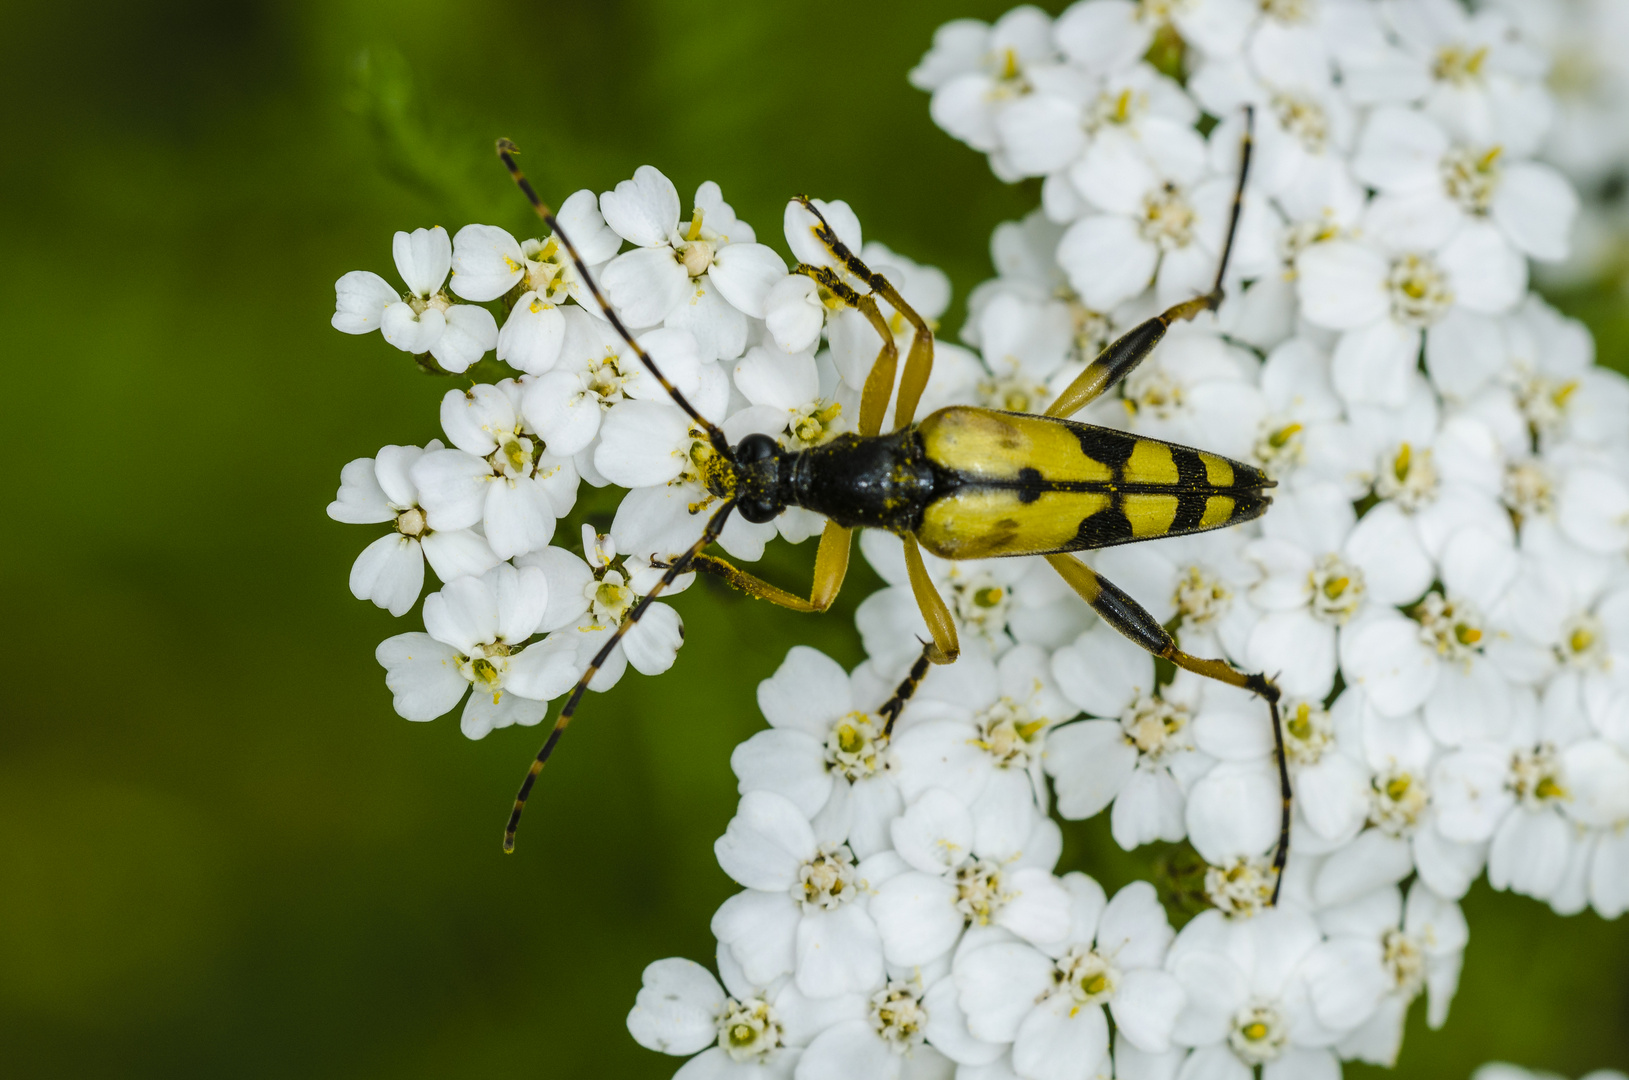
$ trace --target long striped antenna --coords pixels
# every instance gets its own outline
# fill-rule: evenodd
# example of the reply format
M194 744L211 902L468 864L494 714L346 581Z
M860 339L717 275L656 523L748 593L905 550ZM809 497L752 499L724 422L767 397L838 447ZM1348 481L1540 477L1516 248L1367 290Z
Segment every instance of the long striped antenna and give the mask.
M678 576L687 571L699 554L719 537L735 504L732 500L724 503L709 519L700 538L668 566L662 577L634 607L596 654L566 700L548 737L532 763L516 797L504 834L503 851L513 853L515 834L529 794L573 716L591 681L623 638L642 617L651 604Z
M1231 207L1228 227L1216 278L1212 289L1206 298L1212 311L1219 307L1223 297L1223 283L1239 227L1253 147L1254 106L1247 103L1244 107L1245 115L1245 134L1242 140L1238 178Z
M541 200L514 160L519 151L515 143L505 137L496 141L497 153L514 181L551 232L558 237L569 254L579 275L610 323L672 399L706 434L714 450L727 459L731 457L729 442L721 429L701 415L665 376L651 357L638 343L602 294L577 249L554 215L550 207Z

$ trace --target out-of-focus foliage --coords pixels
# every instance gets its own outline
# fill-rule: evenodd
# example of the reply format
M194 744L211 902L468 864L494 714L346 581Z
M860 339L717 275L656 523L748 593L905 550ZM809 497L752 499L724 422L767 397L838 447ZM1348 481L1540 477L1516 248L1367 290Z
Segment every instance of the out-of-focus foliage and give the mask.
M490 152L496 135L514 137L547 196L609 186L649 161L688 191L711 178L764 237L777 238L781 206L793 191L849 199L878 240L949 271L961 294L987 274L990 227L1033 206L1036 192L1000 186L977 157L936 130L904 76L946 18L998 15L1004 3L828 4L382 2L51 4L18 0L0 42L7 133L0 168L7 287L0 294L8 393L0 410L6 512L0 573L0 1069L8 1076L319 1077L668 1076L676 1062L637 1048L622 1025L647 960L681 953L708 960L707 916L731 889L710 851L735 803L728 750L759 725L754 689L797 641L856 662L851 609L873 582L859 575L833 616L806 619L702 585L678 601L693 634L674 672L653 681L634 676L588 706L536 797L515 857L499 854L502 820L538 733L511 729L470 745L451 719L416 727L394 716L370 644L402 626L348 594L344 578L361 540L323 515L343 462L392 442L423 442L444 388L395 351L331 331L332 281L349 268L386 266L393 229L481 220L523 230L529 215ZM1474 935L1452 1023L1441 1033L1411 1029L1398 1077L1457 1077L1492 1056L1575 1072L1629 1060L1629 924L1557 918L1536 903L1479 889L1467 902ZM1069 827L1065 868L1088 868L1109 886L1150 868L1087 824ZM1629 340L1622 293L1582 293L1573 309L1594 320L1605 358L1621 367ZM776 580L804 580L810 546L771 559Z

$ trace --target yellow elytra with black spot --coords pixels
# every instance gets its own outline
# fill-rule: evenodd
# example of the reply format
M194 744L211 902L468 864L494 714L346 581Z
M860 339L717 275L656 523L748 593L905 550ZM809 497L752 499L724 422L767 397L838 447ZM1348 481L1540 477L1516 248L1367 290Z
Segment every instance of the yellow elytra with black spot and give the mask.
M823 446L787 455L779 470L777 498L827 515L842 526L879 528L916 537L925 549L948 560L1070 552L1215 529L1260 517L1272 501L1263 491L1274 484L1259 469L1207 452L1108 428L1036 415L957 406L939 410L912 427L882 437L843 436Z

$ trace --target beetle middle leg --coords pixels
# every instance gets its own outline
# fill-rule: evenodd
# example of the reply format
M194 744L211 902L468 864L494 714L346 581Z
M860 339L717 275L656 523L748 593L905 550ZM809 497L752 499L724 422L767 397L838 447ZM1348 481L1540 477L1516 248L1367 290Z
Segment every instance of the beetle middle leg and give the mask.
M1273 903L1276 903L1289 847L1292 795L1279 707L1280 690L1266 675L1241 672L1223 660L1197 658L1180 650L1166 629L1134 599L1071 554L1048 554L1044 557L1063 578L1108 624L1152 655L1168 660L1182 669L1252 692L1269 702L1281 796L1280 834L1273 861L1274 875Z
M1252 149L1253 110L1246 106L1247 123L1240 156L1240 167L1221 258L1213 288L1206 294L1175 305L1140 324L1106 347L1045 411L1047 417L1067 418L1122 381L1155 347L1174 323L1191 320L1203 312L1217 310L1224 297L1223 284L1239 226Z

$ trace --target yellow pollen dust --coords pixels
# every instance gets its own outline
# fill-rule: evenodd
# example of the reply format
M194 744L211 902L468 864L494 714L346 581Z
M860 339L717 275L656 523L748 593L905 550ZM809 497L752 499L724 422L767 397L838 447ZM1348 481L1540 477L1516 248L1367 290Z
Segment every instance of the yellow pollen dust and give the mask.
M1385 784L1385 792L1388 798L1395 802L1401 801L1409 792L1412 782L1411 777L1406 774L1401 774Z
M1569 638L1569 645L1572 650L1577 653L1585 652L1594 644L1595 636L1591 631L1586 628L1581 627L1573 631Z
M1258 1021L1245 1025L1242 1029L1242 1034L1248 1039L1252 1041L1259 1041L1267 1035L1268 1029L1266 1025Z
M1458 83L1464 83L1480 77L1489 50L1485 45L1469 51L1458 45L1449 45L1440 50L1434 68L1435 77L1443 80Z
M1130 119L1133 96L1132 92L1129 88L1121 91L1116 100L1111 119L1118 123L1125 123Z
M1468 646L1477 644L1483 636L1482 631L1470 625L1461 623L1454 626L1454 636L1460 644Z
M1406 481L1409 471L1412 453L1410 444L1404 441L1401 445L1393 465L1394 475L1399 482Z
M1312 734L1311 712L1310 705L1304 702L1299 704L1286 725L1291 735L1299 741L1304 741Z
M1281 449L1297 434L1303 430L1303 425L1297 422L1289 424L1270 435L1268 440L1270 445L1276 449Z
M984 608L993 608L1001 602L1004 596L1004 590L993 586L979 589L975 591L972 598L975 605Z

